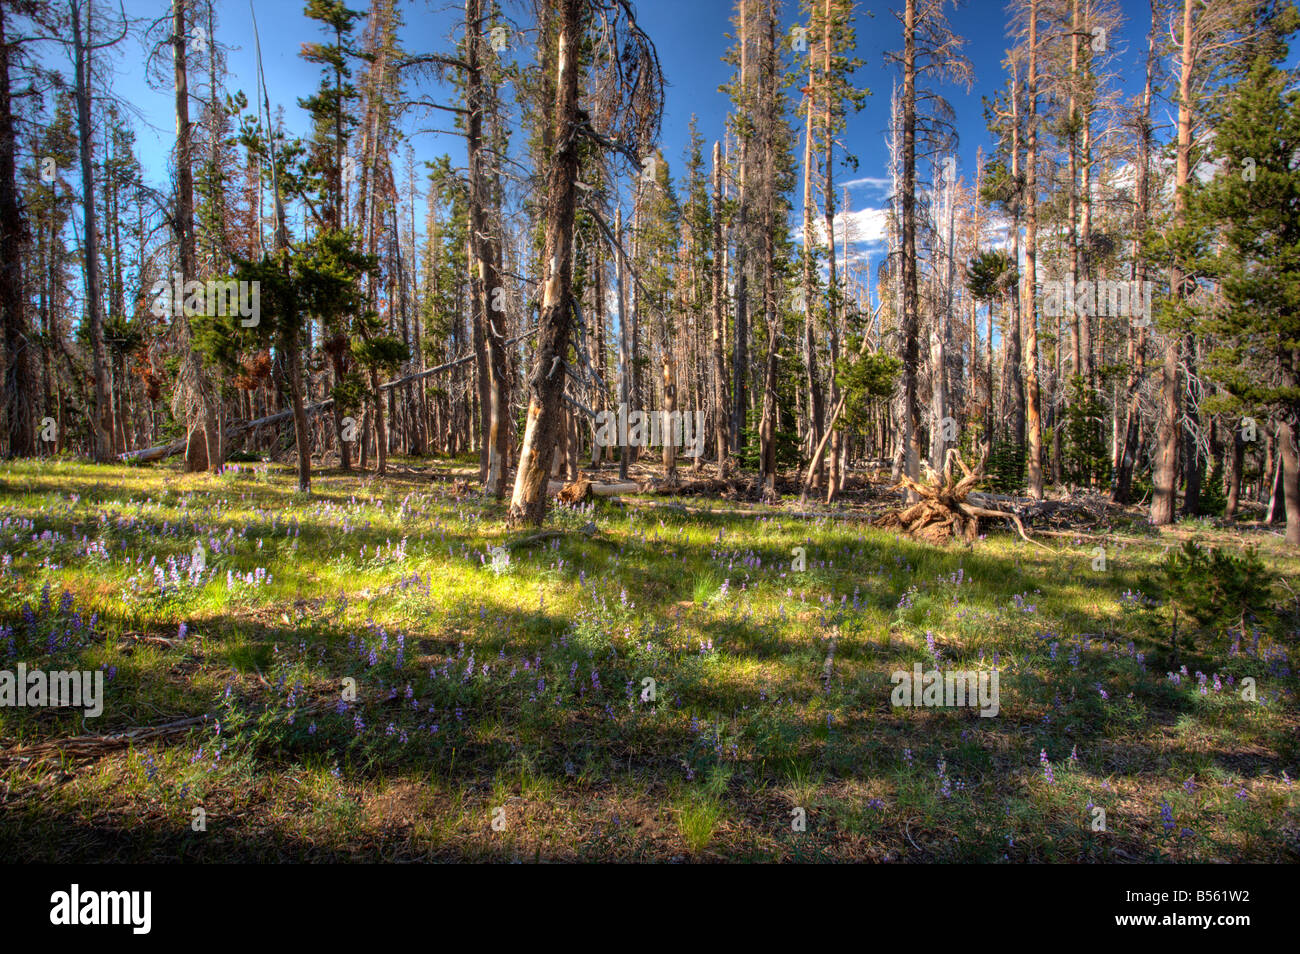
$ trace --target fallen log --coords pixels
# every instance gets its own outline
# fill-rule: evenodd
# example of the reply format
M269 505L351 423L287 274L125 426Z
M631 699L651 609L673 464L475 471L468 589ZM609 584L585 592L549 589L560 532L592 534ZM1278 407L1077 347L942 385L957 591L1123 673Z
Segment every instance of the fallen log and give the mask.
M20 746L0 753L0 759L7 761L25 761L54 756L89 757L113 750L128 747L136 743L154 740L184 733L208 720L208 715L183 719L157 726L138 727L121 732L105 735L85 735Z
M150 462L160 460L183 452L187 446L188 440L184 438L169 444L127 452L120 455L118 459L124 461ZM242 436L250 430L292 419L293 413L292 408L253 420L231 424L226 427L225 436L227 442ZM435 367L380 384L379 391L386 391L444 372L474 359L476 355L472 353ZM309 415L332 409L335 399L330 398L306 406L303 411ZM537 328L533 329L507 341L507 347L536 334Z
M594 496L592 482L580 475L579 479L563 487L557 495L558 502L569 506L573 506L587 502Z
M607 484L590 482L591 495L599 497L613 497L623 493L637 493L642 492L642 485L635 482L626 482ZM569 484L563 481L549 480L547 486L548 495L559 495Z

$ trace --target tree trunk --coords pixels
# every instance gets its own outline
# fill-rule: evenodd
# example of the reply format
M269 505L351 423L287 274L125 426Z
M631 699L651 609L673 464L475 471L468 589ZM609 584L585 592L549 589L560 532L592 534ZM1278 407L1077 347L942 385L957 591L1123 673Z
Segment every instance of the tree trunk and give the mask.
M663 442L662 458L665 471L665 478L670 486L675 485L678 479L677 471L675 433L670 427L671 415L676 409L677 401L675 369L672 351L671 342L665 342L662 359L664 406L661 418L661 434Z
M1135 328L1129 321L1128 340L1128 374L1126 384L1126 414L1120 453L1116 462L1115 475L1110 499L1113 503L1126 504L1130 501L1132 477L1139 448L1140 422L1140 387L1144 378L1148 332L1146 326ZM1143 285L1146 280L1146 265L1141 263L1141 237L1146 229L1149 217L1150 190L1151 113L1156 55L1156 8L1152 3L1145 77L1141 111L1138 118L1138 156L1136 174L1136 200L1133 249L1135 265L1133 274Z
M1161 412L1157 434L1157 450L1153 494L1149 520L1154 525L1167 525L1173 522L1176 504L1180 435L1178 424L1180 413L1180 335L1172 328L1167 335L1161 382ZM1177 229L1186 223L1186 190L1190 175L1192 109L1191 94L1194 54L1192 29L1194 0L1184 0L1182 21L1173 226ZM1170 293L1177 298L1186 296L1185 277L1178 265L1170 268Z
M1026 425L1028 446L1027 479L1029 496L1038 500L1044 499L1044 488L1042 466L1042 438L1036 305L1037 273L1037 150L1038 104L1037 81L1037 33L1039 0L1030 0L1029 27L1029 60L1026 86L1028 119L1027 124L1025 187L1026 220L1025 251L1025 299L1024 305L1025 327L1025 355Z
M505 420L508 410L506 359L504 348L505 292L500 273L501 249L487 212L488 191L486 187L482 141L484 99L482 54L485 47L481 19L481 0L466 0L467 67L466 71L467 145L469 178L468 201L472 261L477 270L474 290L478 297L477 313L482 316L481 335L486 352L479 367L486 374L478 389L486 410L482 458L484 465L485 491L498 499L504 496L508 430Z
M108 462L112 452L112 427L108 391L106 350L103 326L99 265L97 212L94 198L93 129L91 118L91 54L87 35L83 34L82 14L83 4L78 0L71 3L74 62L74 91L77 119L78 147L82 185L84 264L87 319L91 344L94 391L94 407L89 421L92 437L92 456L96 462ZM88 18L84 31L91 30Z
M1285 421L1280 421L1277 428L1282 462L1283 486L1285 501L1286 523L1286 544L1293 546L1300 546L1300 457L1297 453L1296 438L1291 424Z
M189 118L189 101L186 45L189 39L185 13L188 0L172 0L174 91L176 138L177 196L178 201L176 230L178 240L179 266L183 282L198 277L194 216L192 158L192 129ZM206 467L213 473L219 472L224 462L224 449L221 445L218 411L201 357L193 348L188 316L183 309L173 309L172 319L179 334L183 360L188 366L200 404L201 424L206 444ZM215 320L215 316L208 315L204 320Z
M1227 498L1224 515L1227 520L1234 520L1239 508L1245 442L1242 435L1239 420L1234 420L1230 430L1232 442L1228 450L1227 485Z
M723 265L722 196L722 175L720 145L716 140L713 147L713 213L712 310L712 356L714 376L714 421L719 477L725 480L729 471L729 447L727 422L728 402L726 370L722 336L724 320L725 280Z
M748 213L749 209L748 174L749 134L747 129L742 129L739 136L739 173L734 272L735 304L736 309L732 371L734 379L731 430L732 447L739 456L743 449L747 407L746 384L749 357L747 352L748 336ZM748 40L749 26L746 8L748 0L738 0L739 14L740 88L746 114L748 114Z
M803 324L802 345L806 376L807 426L805 442L810 452L820 444L824 408L821 387L818 378L814 324L815 316L814 302L816 295L814 255L812 165L814 131L813 114L815 99L814 57L809 55L808 85L805 97L806 104L804 156L802 278L803 301L802 318ZM816 486L820 488L825 479L819 467L815 475Z
M614 251L615 259L616 294L618 299L619 329L618 407L617 412L621 419L629 410L630 370L631 359L630 348L630 333L627 313L626 262L622 251L623 233L621 207L616 210L615 233L617 241ZM629 449L625 442L620 441L618 448L619 454L619 481L626 480L628 475Z
M27 228L22 212L16 180L15 141L10 82L10 49L4 14L4 4L0 2L0 326L3 330L5 362L3 383L5 411L7 422L7 454L14 457L34 455L36 451L35 405L37 397L25 293L22 262Z
M543 288L537 345L528 381L529 407L508 520L511 525L541 525L546 506L546 468L561 424L562 400L567 376L559 366L566 354L572 318L572 240L575 210L575 193L579 159L579 144L574 128L578 120L578 78L581 43L587 11L584 0L559 0L556 97L553 125L555 143L547 178L546 233L543 262L547 270Z
M902 270L902 329L903 393L906 442L904 465L906 475L913 480L920 479L921 427L918 398L918 374L919 354L918 335L919 307L916 252L916 72L916 0L906 0L904 15L903 95L902 100L903 166L901 241ZM912 501L915 495L909 491L907 500Z

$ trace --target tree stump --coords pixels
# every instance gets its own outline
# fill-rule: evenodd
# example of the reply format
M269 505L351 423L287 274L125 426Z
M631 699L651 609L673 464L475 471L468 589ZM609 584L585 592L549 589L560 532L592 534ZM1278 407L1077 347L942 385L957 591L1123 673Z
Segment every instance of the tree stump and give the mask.
M587 502L594 496L592 482L580 474L578 479L562 488L557 497L558 502L565 505L571 506Z
M201 426L197 426L189 431L186 445L184 471L189 473L202 472L208 470L208 457L206 443L206 434Z

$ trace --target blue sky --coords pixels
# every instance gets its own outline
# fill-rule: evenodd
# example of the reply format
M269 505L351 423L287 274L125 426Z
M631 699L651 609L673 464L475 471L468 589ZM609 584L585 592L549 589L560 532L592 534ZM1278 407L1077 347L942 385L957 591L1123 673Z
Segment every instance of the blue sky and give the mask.
M640 22L655 43L669 84L661 146L676 175L680 170L692 113L708 143L722 135L729 101L718 90L732 70L721 58L727 48L733 0L642 0L636 5ZM868 228L886 199L887 161L885 142L891 88L897 70L884 62L885 52L900 46L900 28L894 12L901 4L862 1L857 9L858 56L866 61L856 81L873 92L862 111L850 118L845 144L859 159L858 171L837 168L837 182L851 183L850 203ZM975 82L970 91L954 87L945 91L957 114L959 176L973 173L977 148L991 148L982 113L982 97L1005 85L1001 62L1007 46L1007 12L1001 0L966 0L949 13L953 29L967 40L965 51L974 68ZM300 43L321 38L314 24L303 16L301 0L254 0L272 104L283 105L288 123L295 132L305 132L305 116L296 102L318 83L318 67L300 60ZM139 151L151 182L164 182L173 129L169 86L151 88L145 79L143 46L128 40L113 63L115 91L140 111ZM255 57L248 0L227 0L219 5L218 41L228 47L229 87L254 95ZM450 50L463 8L454 3L416 1L401 3L405 22L401 41L409 52ZM1110 42L1121 51L1120 64L1130 90L1140 82L1147 26L1146 0L1121 0L1126 27ZM464 146L458 138L424 134L412 140L417 160L428 160L447 151L455 164L463 164ZM128 15L150 19L164 15L167 0L128 0ZM531 21L530 5L506 0L506 13L525 25ZM787 1L784 17L787 27L796 23L797 5ZM443 113L434 124L447 122Z

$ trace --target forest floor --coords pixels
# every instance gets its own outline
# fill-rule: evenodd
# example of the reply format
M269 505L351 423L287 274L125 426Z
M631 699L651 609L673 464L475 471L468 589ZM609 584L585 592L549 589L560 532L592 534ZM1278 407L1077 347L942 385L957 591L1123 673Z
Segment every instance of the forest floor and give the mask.
M0 486L0 669L104 670L106 699L99 719L69 709L0 707L0 853L22 861L300 860L953 861L1294 861L1300 858L1300 713L1292 641L1207 639L1172 659L1170 645L1139 623L1136 595L1168 546L1183 538L1257 546L1267 565L1294 581L1300 562L1273 532L1226 530L1198 520L1157 533L1136 519L1107 548L1106 568L1094 571L1096 539L1049 539L1032 545L998 527L971 546L932 547L871 528L851 504L811 517L736 501L630 497L551 512L544 535L505 531L502 505L454 487L455 463L397 459L389 479L319 471L310 498L297 496L289 467L241 463L217 478L166 467L103 467L65 461L4 463ZM914 667L999 672L1000 709L894 707L891 674ZM1237 691L1247 676L1258 682L1256 702Z

